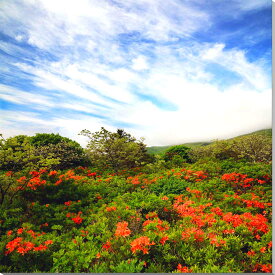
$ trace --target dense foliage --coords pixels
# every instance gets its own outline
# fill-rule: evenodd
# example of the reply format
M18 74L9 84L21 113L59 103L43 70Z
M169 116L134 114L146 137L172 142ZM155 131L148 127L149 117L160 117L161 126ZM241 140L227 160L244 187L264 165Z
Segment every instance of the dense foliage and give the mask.
M54 169L64 169L73 168L82 165L88 165L90 162L82 147L76 142L68 138L60 136L59 134L37 134L31 137L23 135L19 135L14 137L9 138L6 140L2 137L0 141L0 169L4 170L19 171L23 169L38 169L44 167L50 167Z
M85 167L81 166L70 169L54 169L49 156L44 155L44 166L39 168L34 163L21 170L17 169L12 171L2 168L0 174L0 271L11 272L109 273L130 273L134 272L159 273L216 273L271 272L272 238L271 221L272 217L271 200L272 202L271 162L248 158L203 157L192 163L181 162L177 163L157 157L154 163L145 164L138 158L136 163L145 165L131 164L132 159L120 160L121 155L115 152L120 166L112 166L111 160L107 159L109 167L103 168L103 161L93 166ZM112 150L120 148L134 155L139 145L144 148L141 143L123 131L111 133L103 129L95 135L89 133L93 140L89 148L101 148L91 146L97 142L104 145L116 144ZM15 154L29 144L23 135L12 141L13 158L17 160ZM3 150L11 150L6 141L2 141ZM56 144L44 144L38 147L62 145L63 141ZM51 168L46 167L45 157L51 164ZM228 147L221 144L225 155ZM133 146L133 152L127 146ZM218 152L223 153L219 146ZM122 141L128 145L123 146Z
M76 148L81 149L81 147L77 142L70 139L66 137L64 137L58 134L50 133L52 134L44 133L37 133L37 134L31 137L30 138L30 143L36 147L45 146L54 144L55 145L61 143L66 143L70 144Z
M91 160L93 165L101 169L110 168L116 172L122 169L127 169L137 167L149 161L153 158L147 153L146 146L143 142L143 140L137 140L129 134L124 131L125 130L118 129L117 132L111 132L102 127L100 131L92 133L88 130L83 130L80 134L89 137L89 142L87 148L88 154Z
M189 162L190 160L189 154L190 148L184 145L174 145L176 146L172 146L167 149L164 154L164 160L167 161L171 160L176 159L180 160L184 162Z
M229 140L225 140L217 141L209 145L201 147L197 147L193 149L190 153L190 158L194 161L204 158L214 158L220 160L229 159L251 161L255 162L260 161L271 161L272 157L272 141L271 137L266 136L262 135L249 135Z

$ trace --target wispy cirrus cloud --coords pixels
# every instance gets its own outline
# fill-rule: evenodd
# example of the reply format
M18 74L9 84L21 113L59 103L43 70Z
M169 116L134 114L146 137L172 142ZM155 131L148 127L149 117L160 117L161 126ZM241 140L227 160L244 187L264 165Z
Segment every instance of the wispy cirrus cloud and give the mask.
M270 38L270 5L268 1L253 0L248 3L235 0L225 2L223 6L217 0L203 6L200 1L159 0L153 1L112 0L96 1L11 0L3 3L0 8L0 25L5 27L0 30L0 57L3 62L0 66L1 83L0 88L2 116L2 131L7 135L23 133L29 134L41 131L60 133L79 140L78 132L86 127L95 132L101 125L111 129L121 127L138 136L144 136L148 144L155 145L174 144L194 140L207 140L226 137L271 126L271 91ZM263 25L261 19L252 25L250 20L254 15L264 19L269 25ZM251 37L244 42L240 40L240 36Z

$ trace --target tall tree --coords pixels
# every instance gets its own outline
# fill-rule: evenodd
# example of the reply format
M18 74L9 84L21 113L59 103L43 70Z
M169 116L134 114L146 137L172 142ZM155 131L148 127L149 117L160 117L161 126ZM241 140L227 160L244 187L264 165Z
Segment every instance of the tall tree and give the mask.
M117 172L118 170L132 168L139 166L149 161L150 157L146 150L146 145L143 143L144 139L137 140L132 136L128 133L121 129L118 129L117 132L111 132L107 130L103 127L101 127L101 130L93 133L86 129L81 131L80 135L86 136L90 139L87 147L87 151L91 159L93 165L103 169L107 167L112 169Z

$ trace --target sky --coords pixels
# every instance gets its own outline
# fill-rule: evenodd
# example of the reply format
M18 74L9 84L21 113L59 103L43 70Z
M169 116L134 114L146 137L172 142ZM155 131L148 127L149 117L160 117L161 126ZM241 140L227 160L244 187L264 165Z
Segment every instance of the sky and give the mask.
M122 128L137 138L144 137L146 145L171 145L197 141L207 141L227 138L271 127L272 115L271 54L271 0L229 0L225 1L215 0L208 1L194 0L58 0L0 0L0 132L5 138L21 134L32 135L39 133L57 133L75 140L85 147L86 138L78 135L81 130L87 129L94 133L104 127L110 131Z

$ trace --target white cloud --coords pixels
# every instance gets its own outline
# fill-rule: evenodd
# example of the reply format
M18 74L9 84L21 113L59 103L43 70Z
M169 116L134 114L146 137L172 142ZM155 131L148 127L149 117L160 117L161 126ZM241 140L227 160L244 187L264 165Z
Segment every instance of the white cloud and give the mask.
M133 70L140 71L144 70L149 69L148 63L146 62L146 58L143 56L138 56L138 57L133 59L132 61L132 65L131 67Z
M54 105L49 97L44 96L40 95L34 95L33 93L29 92L22 91L18 89L13 88L6 85L0 84L0 94L2 99L8 101L18 104L28 105L31 104L33 108L44 109L48 109L49 107L53 107Z
M42 49L48 49L57 46L61 46L76 45L79 41L79 36L85 36L90 40L107 43L118 34L133 32L138 32L147 38L160 41L173 40L175 39L174 35L182 37L190 35L201 28L205 28L210 24L206 13L197 9L192 8L188 5L177 0L162 1L158 0L154 1L142 1L138 3L134 1L118 1L118 6L112 5L110 1L81 0L77 1L71 0L61 0L57 1L49 0L25 1L14 0L2 3L0 10L0 24L10 26L4 29L5 33L14 37L23 37L20 33L26 33L26 38L27 42Z
M0 85L0 92L4 100L15 103L49 110L56 108L87 112L110 119L102 119L80 114L76 112L68 115L54 114L50 117L45 118L30 112L18 112L4 111L3 129L11 134L17 132L13 129L18 127L18 133L35 133L41 131L57 131L66 136L78 139L77 133L85 128L95 131L104 126L115 129L115 122L134 126L124 127L136 136L146 136L146 142L150 145L162 145L219 138L271 126L271 94L269 78L262 63L249 61L244 51L237 49L227 49L224 43L178 42L179 38L189 38L198 31L210 27L213 22L207 13L191 6L191 2L176 0L163 1L159 0L117 0L115 6L109 1L81 0L77 1L71 0L12 0L3 2L0 8L0 24L6 27L3 31L20 42L28 43L55 57L55 62L39 55L32 56L31 50L6 42L0 43L0 49L10 55L22 59L12 63L31 83L43 92L35 94L30 90L28 92L5 85ZM229 84L221 89L215 78L216 74L205 69L212 64L218 64L226 70L239 76L239 82ZM242 1L242 12L263 7L266 1ZM151 44L140 42L146 39L155 42ZM155 102L149 101L149 97L159 99ZM241 5L241 1L234 1L234 5ZM34 61L31 66L27 60ZM24 123L24 128L19 126Z
M240 9L245 11L250 10L260 9L265 7L269 7L271 4L272 3L268 0L252 0L248 1L236 0L236 2L238 6ZM271 0L273 1L275 0Z
M87 70L86 63L79 62L73 64L63 61L47 64L46 68L37 69L21 64L16 64L20 69L33 73L36 85L49 90L59 90L86 100L86 103L58 102L62 108L72 109L82 111L91 111L98 115L103 114L110 118L110 121L83 116L50 119L47 125L71 137L78 139L77 133L86 127L94 132L102 126L112 127L111 120L129 124L135 123L136 127L124 127L138 136L145 136L148 145L158 145L175 144L188 141L209 140L219 138L225 138L229 135L239 134L271 126L271 91L267 87L271 84L266 81L263 69L259 64L247 62L243 52L235 49L224 51L224 45L214 44L206 44L202 45L193 45L189 48L170 49L166 47L158 48L159 57L148 69L145 76L131 70L132 63L129 68L116 69L105 65L97 65L91 70ZM221 92L211 75L205 69L206 64L215 62L240 75L242 82L229 86ZM169 111L156 106L150 101L134 96L129 88L131 84L135 84L141 94L154 96L164 103L171 104L177 108L173 111ZM102 95L108 95L113 98L128 103L123 105L106 100ZM255 86L251 88L251 84L254 80L252 74L259 76ZM86 89L85 85L98 90L98 95ZM44 122L31 118L29 122L40 125ZM95 107L92 103L104 105L109 108L104 110L99 106ZM27 123L28 117L24 116L19 120ZM177 60L174 54L180 54L181 58ZM106 78L98 78L99 74ZM248 67L252 72L247 72Z
M218 64L224 67L228 70L234 72L238 74L245 80L258 90L260 91L269 87L270 83L265 71L259 64L255 63L248 62L243 51L237 49L225 50L224 51L225 45L221 44L214 44L212 48L209 48L204 51L201 56L203 60L210 61Z

